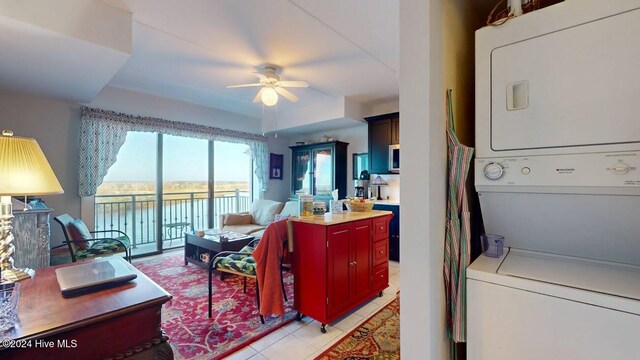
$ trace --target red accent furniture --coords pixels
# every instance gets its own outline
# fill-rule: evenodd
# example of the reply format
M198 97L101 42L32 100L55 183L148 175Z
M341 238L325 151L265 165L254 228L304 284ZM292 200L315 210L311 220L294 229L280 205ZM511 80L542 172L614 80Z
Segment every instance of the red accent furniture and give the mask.
M392 211L373 211L367 212L347 212L343 214L327 214L323 216L292 218L294 235L293 267L294 281L294 308L299 312L298 319L304 314L322 323L321 331L326 332L325 325L335 320L376 294L381 295L383 290L388 287L388 269L389 223L392 217Z

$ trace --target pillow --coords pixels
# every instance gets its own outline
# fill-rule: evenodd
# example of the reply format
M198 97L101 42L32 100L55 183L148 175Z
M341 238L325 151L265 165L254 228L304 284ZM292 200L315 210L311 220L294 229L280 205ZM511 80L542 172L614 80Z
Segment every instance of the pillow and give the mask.
M257 200L253 202L249 212L253 218L253 223L266 226L273 222L275 217L275 214L280 213L284 205L283 203L270 200Z
M72 240L89 240L93 239L92 235L84 222L80 219L77 219L69 223L69 229ZM89 248L89 242L77 242L73 244L79 249L85 249Z
M280 220L287 219L291 216L289 215L284 214L280 213L282 214L276 214L274 218L274 221L278 221Z
M252 215L250 214L226 214L223 221L223 225L246 225L251 224L252 219Z
M280 214L286 217L293 216L298 216L299 214L299 202L297 201L287 201L284 206Z

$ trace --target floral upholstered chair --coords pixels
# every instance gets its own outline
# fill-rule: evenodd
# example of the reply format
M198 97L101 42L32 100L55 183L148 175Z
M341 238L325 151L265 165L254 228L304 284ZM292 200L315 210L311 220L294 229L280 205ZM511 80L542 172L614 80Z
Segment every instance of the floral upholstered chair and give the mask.
M212 295L212 281L213 273L216 269L220 274L220 280L223 280L225 274L232 274L242 276L244 281L243 290L246 294L247 278L251 278L255 280L256 286L256 296L259 305L259 294L256 277L256 266L255 261L251 254L260 239L256 239L237 252L220 252L210 261L209 276L209 317L212 317L211 297ZM265 323L262 314L259 318L263 324Z
M90 231L88 229L82 220L76 219L67 214L63 214L54 218L62 227L71 256L73 262L85 259L111 255L119 253L124 253L127 261L131 262L131 251L130 247L131 243L129 237L123 232L116 230ZM94 234L107 234L115 237L94 238Z

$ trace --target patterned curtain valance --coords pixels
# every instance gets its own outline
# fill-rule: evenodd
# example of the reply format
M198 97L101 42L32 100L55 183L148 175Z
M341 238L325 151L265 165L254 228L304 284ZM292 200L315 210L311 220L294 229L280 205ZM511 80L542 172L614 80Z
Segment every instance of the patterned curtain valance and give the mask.
M82 115L80 137L79 192L79 196L90 196L95 195L97 188L102 182L109 168L115 163L118 151L124 143L128 131L160 133L164 134L210 140L247 144L250 148L255 165L255 174L263 191L268 190L268 157L269 153L266 137L261 135L194 124L149 117L137 116L105 110L86 107L82 106L81 111Z

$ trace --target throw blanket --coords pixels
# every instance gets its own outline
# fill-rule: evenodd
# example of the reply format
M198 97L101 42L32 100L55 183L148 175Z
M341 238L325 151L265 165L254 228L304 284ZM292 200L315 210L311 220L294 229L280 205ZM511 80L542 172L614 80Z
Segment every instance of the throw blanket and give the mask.
M264 316L273 315L284 315L284 303L281 285L281 277L280 260L283 255L283 245L287 238L287 219L283 219L272 223L267 227L261 239L252 254L256 262L256 269L260 300L260 314Z

